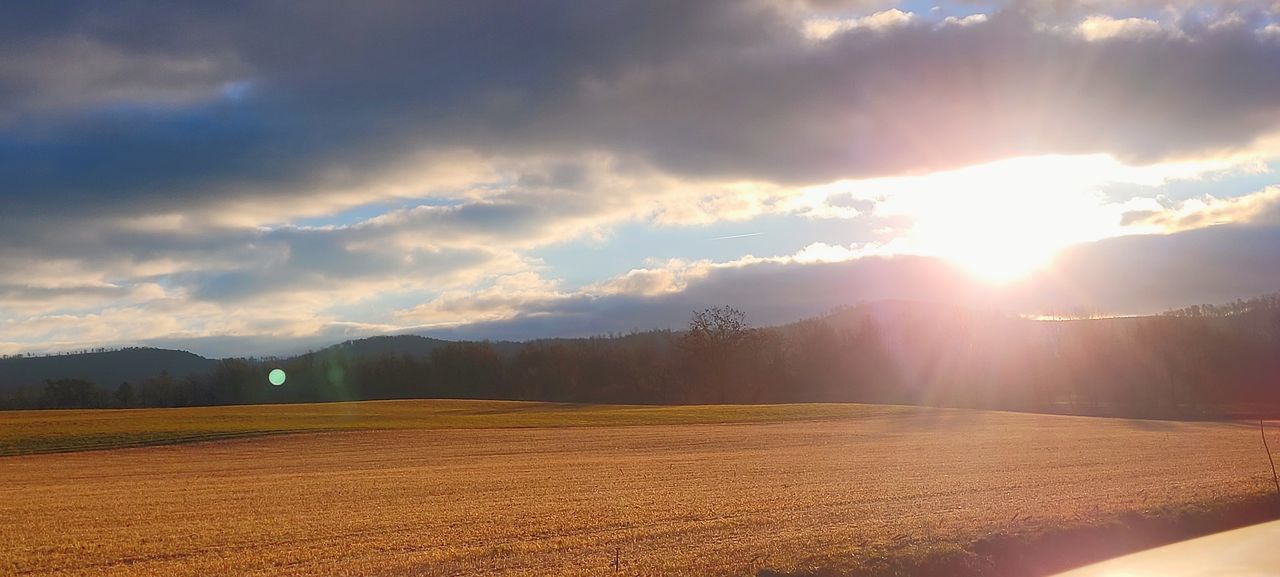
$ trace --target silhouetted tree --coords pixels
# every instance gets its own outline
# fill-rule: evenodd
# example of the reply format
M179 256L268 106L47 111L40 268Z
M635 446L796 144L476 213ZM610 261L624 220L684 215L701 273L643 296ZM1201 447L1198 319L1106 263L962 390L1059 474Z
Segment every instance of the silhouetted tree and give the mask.
M133 385L127 381L120 384L113 393L113 399L118 407L129 407L133 406L134 400L134 394Z
M174 381L167 371L162 371L158 376L141 382L139 386L138 397L140 405L147 407L169 407L176 406L174 396Z
M729 402L742 399L732 394L730 387L736 382L743 387L749 373L744 365L753 364L756 359L750 358L757 334L746 321L744 312L728 306L716 306L694 313L680 344L685 356L693 400L720 402Z
M45 380L45 387L42 397L42 405L54 408L89 408L103 405L103 399L95 383L83 379L69 378Z

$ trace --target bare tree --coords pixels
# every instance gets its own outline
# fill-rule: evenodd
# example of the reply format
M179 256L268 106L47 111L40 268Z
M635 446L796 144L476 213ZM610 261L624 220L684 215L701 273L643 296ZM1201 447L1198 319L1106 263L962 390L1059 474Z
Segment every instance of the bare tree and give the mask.
M718 392L717 402L727 402L731 400L730 385L742 371L737 370L739 357L746 353L756 334L746 321L744 312L729 306L715 306L694 313L687 332L681 342L696 390L698 384L709 385L710 389Z

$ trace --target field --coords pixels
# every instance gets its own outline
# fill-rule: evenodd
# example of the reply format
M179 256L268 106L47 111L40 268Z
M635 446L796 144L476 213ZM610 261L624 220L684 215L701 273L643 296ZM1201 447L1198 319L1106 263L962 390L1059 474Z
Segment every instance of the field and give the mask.
M79 411L0 414L0 438L9 452L48 451L299 430L326 431L157 446L0 457L0 575L608 575L616 552L623 575L753 575L765 568L787 572L825 566L855 566L867 560L955 551L994 533L1027 534L1104 522L1123 514L1250 498L1270 490L1270 471L1255 428L1229 423L1173 423L957 410L838 405L759 407L588 407L516 403L410 401L355 404L134 411Z
M504 401L435 400L431 401L377 401L307 404L259 405L157 409L106 410L15 411L0 412L0 456L145 446L305 432L366 430L564 427L738 423L844 419L916 411L911 407L879 405L825 404L685 406L589 405Z

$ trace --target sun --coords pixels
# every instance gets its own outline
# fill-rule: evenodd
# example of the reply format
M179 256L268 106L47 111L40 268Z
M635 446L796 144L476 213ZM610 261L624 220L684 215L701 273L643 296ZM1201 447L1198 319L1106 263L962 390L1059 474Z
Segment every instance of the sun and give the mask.
M958 242L954 248L944 252L941 256L955 263L982 280L994 283L1006 283L1020 279L1047 265L1055 254L1065 247L1066 243L1048 242L1048 239L1031 239L1016 243L1010 243L1005 240L1008 236L999 235L994 229L970 232L974 236L967 242Z
M1120 219L1125 207L1109 201L1101 191L1104 185L1117 179L1117 167L1124 167L1107 155L1061 156L1054 155L1013 159L928 175L887 179L868 184L881 200L877 212L904 217L912 223L904 235L893 243L896 252L938 256L962 267L976 277L992 283L1006 283L1020 279L1049 264L1054 256L1070 245L1125 233Z
M1003 283L1019 279L1048 264L1054 255L1071 242L1070 236L1055 230L1033 226L1034 220L1007 210L999 210L1000 215L993 215L994 206L984 204L968 209L951 211L943 218L926 218L916 223L913 238L922 252L941 257L962 267L975 276L988 282Z

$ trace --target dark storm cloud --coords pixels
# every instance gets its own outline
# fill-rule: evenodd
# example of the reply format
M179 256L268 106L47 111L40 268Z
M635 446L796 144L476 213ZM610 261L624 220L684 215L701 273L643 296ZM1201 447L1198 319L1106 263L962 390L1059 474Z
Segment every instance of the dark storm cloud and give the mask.
M145 95L133 103L83 95L84 105L50 113L46 101L73 101L32 87L25 74L0 74L3 115L16 118L0 136L5 199L28 211L66 200L95 204L98 209L122 206L122 195L173 206L183 202L205 203L211 195L239 194L246 188L291 184L305 189L312 173L336 164L360 172L376 172L397 156L424 147L502 149L519 133L542 154L551 144L542 137L574 125L569 101L580 82L595 76L610 78L629 66L670 61L687 49L740 45L769 37L762 11L731 10L715 3L679 5L563 2L516 10L506 3L406 2L359 6L353 4L250 2L241 4L143 6L86 4L84 11L33 19L37 29L3 45L5 59L30 59L39 46L83 42L85 38L138 58L156 51L234 55L237 66L220 68L223 83L245 82L246 94L242 100L219 98L178 109L148 106ZM79 72L44 66L43 84L83 92L79 82L59 77ZM157 93L173 88L157 84Z
M291 3L268 2L150 5L90 3L72 11L60 3L0 44L4 60L54 58L57 47L78 43L106 47L121 61L169 57L172 65L140 67L154 72L144 79L125 73L86 84L70 76L87 74L73 66L44 66L38 76L0 71L0 107L10 120L0 134L0 174L5 202L27 213L46 207L136 210L141 197L151 209L206 205L223 195L304 194L318 173L333 166L371 175L419 148L472 149L491 155L562 154L601 150L642 160L674 173L808 182L945 167L1021 154L1104 151L1137 160L1243 145L1280 124L1280 42L1268 41L1247 24L1211 29L1188 22L1185 33L1089 42L1069 32L1048 29L1019 11L1000 12L984 24L940 27L921 22L879 31L855 30L818 43L803 38L797 13L763 2L618 2L517 4L481 2ZM242 82L240 99L218 91ZM148 106L178 100L187 93L188 106Z

